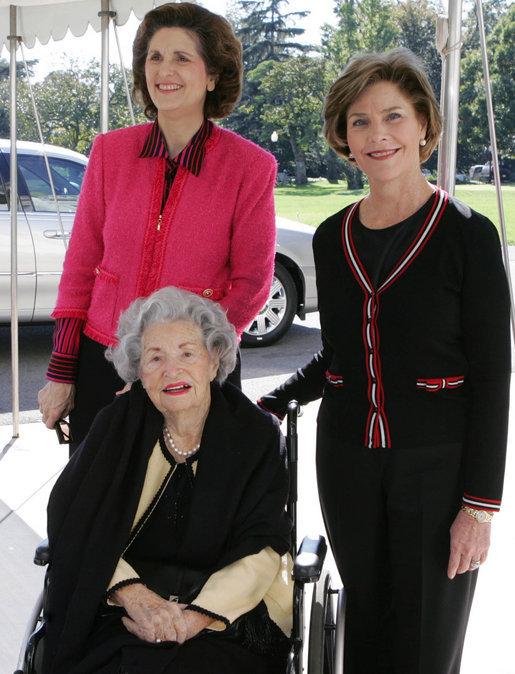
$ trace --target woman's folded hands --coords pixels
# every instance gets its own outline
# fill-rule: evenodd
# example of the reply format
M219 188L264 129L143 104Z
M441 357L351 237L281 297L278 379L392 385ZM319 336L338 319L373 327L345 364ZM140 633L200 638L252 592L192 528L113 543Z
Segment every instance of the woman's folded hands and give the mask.
M126 610L128 617L121 618L128 631L144 641L156 643L171 641L181 644L193 637L211 623L213 619L196 611L188 611L186 605L164 599L140 583L134 583L118 589L111 598Z

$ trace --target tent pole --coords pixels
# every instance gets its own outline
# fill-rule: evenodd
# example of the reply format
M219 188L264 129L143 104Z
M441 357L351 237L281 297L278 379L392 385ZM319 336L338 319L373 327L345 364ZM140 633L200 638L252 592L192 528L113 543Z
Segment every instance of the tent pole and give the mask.
M488 118L491 152L491 165L493 169L500 225L500 229L504 263L509 284L511 306L512 334L515 341L515 313L513 291L510 268L509 255L509 251L507 239L502 197L497 144L494 113L490 80L487 49L485 29L483 15L482 0L476 0L477 15L482 57L483 72Z
M459 103L461 36L462 0L449 0L448 13L448 38L447 43L442 53L443 67L442 90L442 112L443 118L442 137L439 145L438 184L450 194L454 195L457 157L457 136Z
M17 31L17 7L10 4L10 33L9 37L10 47L10 198L11 220L11 357L12 379L12 404L13 438L19 438L19 359L18 326L17 283L18 272L17 257L17 213L18 195L16 138L17 134L16 104L17 96L17 82L16 53L18 40Z
M101 0L101 10L99 13L101 20L101 94L100 117L100 132L105 134L108 130L109 124L109 23L111 14L109 10L109 0Z

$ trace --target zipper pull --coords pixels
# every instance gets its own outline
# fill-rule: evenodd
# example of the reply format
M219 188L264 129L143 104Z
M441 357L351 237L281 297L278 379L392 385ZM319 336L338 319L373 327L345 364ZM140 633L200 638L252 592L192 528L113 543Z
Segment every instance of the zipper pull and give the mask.
M160 214L158 219L157 230L158 231L160 231L162 218L162 214Z

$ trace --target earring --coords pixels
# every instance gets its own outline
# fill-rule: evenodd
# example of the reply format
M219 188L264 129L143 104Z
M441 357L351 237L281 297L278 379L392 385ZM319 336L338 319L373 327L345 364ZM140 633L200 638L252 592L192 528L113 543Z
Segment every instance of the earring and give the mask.
M421 139L420 142L420 146L425 146L427 142L426 139Z
M349 159L353 159L354 157L354 155L350 152L349 151L348 157Z

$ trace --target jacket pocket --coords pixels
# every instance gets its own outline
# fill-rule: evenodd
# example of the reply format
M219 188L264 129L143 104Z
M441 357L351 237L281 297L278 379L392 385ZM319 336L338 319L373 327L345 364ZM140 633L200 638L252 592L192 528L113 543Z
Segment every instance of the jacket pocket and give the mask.
M95 267L94 273L97 280L103 282L116 286L119 284L119 275L108 271L99 265Z
M339 375L332 374L328 369L325 374L327 384L335 388L344 386L343 377Z
M445 389L455 389L461 387L465 382L465 376L453 376L455 377L435 378L421 378L417 379L417 388L430 392L436 392Z
M94 269L95 280L92 292L90 308L90 316L97 327L107 332L111 329L113 322L118 320L118 315L116 315L116 308L118 305L118 289L120 281L119 275L109 271L98 265Z

